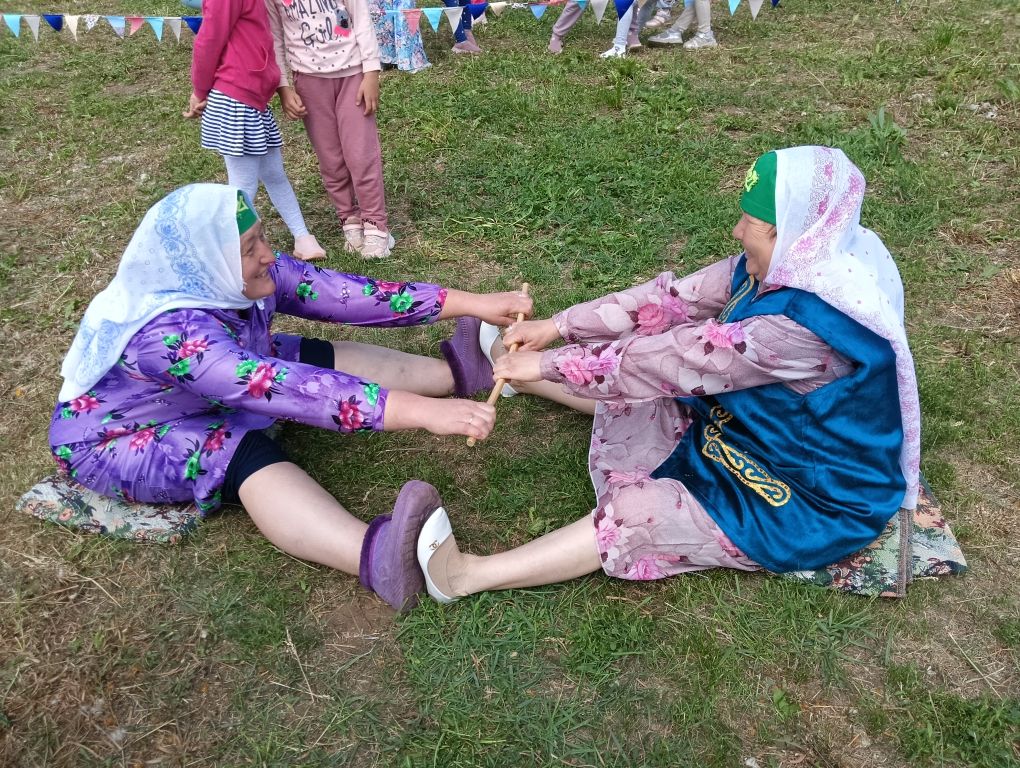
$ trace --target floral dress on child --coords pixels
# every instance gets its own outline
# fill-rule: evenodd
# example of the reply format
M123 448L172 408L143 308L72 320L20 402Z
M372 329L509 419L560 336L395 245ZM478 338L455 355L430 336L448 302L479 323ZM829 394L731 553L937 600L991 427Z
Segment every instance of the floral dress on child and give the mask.
M415 73L431 66L424 50L420 27L412 32L403 10L412 10L416 8L415 0L367 0L374 25L382 63L396 65L399 70Z

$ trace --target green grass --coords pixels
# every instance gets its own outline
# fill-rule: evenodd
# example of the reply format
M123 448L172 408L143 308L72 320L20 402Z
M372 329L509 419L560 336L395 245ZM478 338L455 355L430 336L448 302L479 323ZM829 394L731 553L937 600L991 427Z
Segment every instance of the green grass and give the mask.
M785 2L752 22L745 6L732 18L716 5L718 49L696 53L646 50L624 61L599 61L612 27L585 16L558 58L543 54L555 9L538 22L525 10L509 12L480 31L485 57L449 56L449 30L423 32L434 67L423 74L383 76L380 122L389 208L400 244L392 260L371 266L380 278L419 277L473 290L505 289L531 281L539 316L668 270L686 273L732 252L737 188L747 166L762 150L808 142L838 145L862 168L870 184L863 220L883 236L903 274L924 419L922 465L969 557L967 576L919 584L899 603L853 599L760 575L711 572L643 585L594 576L563 585L482 595L445 608L429 603L397 620L349 577L287 557L266 542L239 509L225 510L179 547L142 547L79 536L13 514L16 497L51 467L45 440L61 359L88 300L105 284L144 209L176 185L226 178L219 158L198 148L197 126L178 117L187 99L190 38L156 45L148 28L121 42L103 23L76 43L43 28L40 43L0 32L0 390L5 396L0 429L0 764L18 766L210 765L303 766L744 766L751 756L763 766L1010 766L1020 764L1020 591L1012 578L1020 513L1019 263L1020 71L1015 6L1012 2ZM364 520L389 509L402 482L417 477L437 485L453 515L461 545L477 554L505 549L587 514L593 502L585 468L589 422L549 404L519 398L500 402L497 433L479 448L417 433L339 436L299 426L283 432L288 452ZM301 125L284 121L286 163L307 219L342 270L367 268L346 255ZM282 318L279 329L383 343L434 356L447 328L355 333ZM110 0L104 13L180 13L176 3ZM66 12L98 10L71 0ZM272 237L285 230L269 211Z

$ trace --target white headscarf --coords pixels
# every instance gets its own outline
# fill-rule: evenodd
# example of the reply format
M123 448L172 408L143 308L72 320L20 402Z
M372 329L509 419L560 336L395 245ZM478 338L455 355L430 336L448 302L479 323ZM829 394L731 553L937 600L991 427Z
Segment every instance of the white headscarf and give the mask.
M920 446L920 412L915 371L905 332L903 287L896 264L876 233L860 226L860 215L866 183L862 174L840 149L804 146L777 151L776 211L777 217L777 242L765 283L796 288L813 293L833 307L890 342L895 353L898 388L904 438L899 465L908 484L902 506L911 510L917 505Z
M58 397L59 401L66 402L88 391L115 365L134 334L160 313L178 308L240 309L250 307L254 302L243 294L240 242L236 219L238 189L234 187L214 184L194 184L176 190L149 209L127 246L113 280L88 306L61 370L64 381Z

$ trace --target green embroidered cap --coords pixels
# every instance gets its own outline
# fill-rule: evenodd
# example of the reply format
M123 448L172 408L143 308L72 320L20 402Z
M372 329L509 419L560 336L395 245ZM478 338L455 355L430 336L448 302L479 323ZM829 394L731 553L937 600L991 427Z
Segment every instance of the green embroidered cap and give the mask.
M237 190L237 199L236 220L239 234L242 235L254 225L259 219L246 193L241 190Z
M740 202L741 209L749 215L774 225L777 219L776 212L775 197L777 166L777 154L773 151L761 156L747 172L743 186L743 191Z

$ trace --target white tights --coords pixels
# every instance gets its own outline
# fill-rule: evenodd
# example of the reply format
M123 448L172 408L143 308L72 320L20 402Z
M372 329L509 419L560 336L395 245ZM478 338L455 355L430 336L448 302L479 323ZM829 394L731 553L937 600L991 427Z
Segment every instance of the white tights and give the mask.
M295 239L309 234L295 194L284 169L281 148L273 147L264 155L224 156L229 184L240 188L254 201L260 182L264 185L274 206Z

